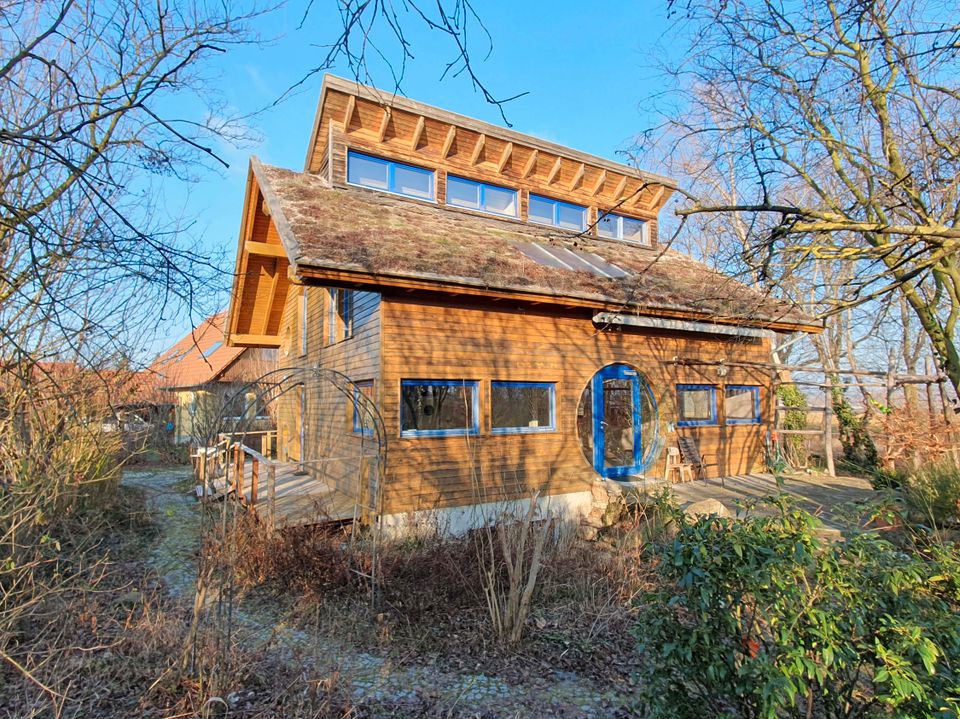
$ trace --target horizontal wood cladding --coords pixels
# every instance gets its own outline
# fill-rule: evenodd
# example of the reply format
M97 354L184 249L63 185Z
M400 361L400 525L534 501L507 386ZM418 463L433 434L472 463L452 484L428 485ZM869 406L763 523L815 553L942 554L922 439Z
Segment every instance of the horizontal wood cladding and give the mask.
M515 138L503 138L465 119L459 124L410 111L389 107L386 103L329 90L325 95L316 142L307 165L309 172L331 172L335 182L343 178L343 148L346 144L358 150L487 182L506 185L574 203L616 210L652 220L673 191L657 180L613 163L598 161L594 163L575 151L543 150L532 137L527 145Z
M722 384L761 384L764 423L770 416L769 377L763 372L728 367L726 377L718 377L716 368L672 364L673 358L738 361L766 361L770 350L767 342L648 330L599 330L585 313L574 311L556 314L479 303L470 305L441 305L389 296L381 302L382 356L381 408L390 442L385 512L400 512L524 497L535 491L552 494L587 490L596 474L580 447L576 428L577 408L583 391L599 368L615 362L631 363L645 375L655 393L663 429L676 419L676 383L700 383L717 385L721 424L676 430L696 437L711 474L719 476L754 471L762 465L764 426L722 424ZM480 382L480 435L463 437L401 438L399 418L400 383L403 378L476 380ZM507 435L490 435L489 382L495 380L556 382L557 431ZM647 474L663 476L662 458ZM676 435L668 432L664 440L675 445Z

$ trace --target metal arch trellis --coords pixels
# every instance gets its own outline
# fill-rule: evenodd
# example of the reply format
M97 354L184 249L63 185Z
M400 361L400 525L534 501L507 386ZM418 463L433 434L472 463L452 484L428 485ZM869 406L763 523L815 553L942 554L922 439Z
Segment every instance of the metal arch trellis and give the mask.
M383 421L374 399L363 393L360 385L343 372L321 367L290 367L273 370L241 385L233 385L232 391L223 399L221 412L204 439L207 447L217 448L213 453L215 469L224 472L224 487L228 493L231 470L237 482L237 464L232 459L238 454L246 453L264 460L270 449L261 442L260 453L245 445L250 436L270 437L270 432L258 429L264 418L255 409L271 410L284 397L294 392L301 392L301 410L304 414L314 387L330 387L341 399L343 408L349 407L355 416L362 418L362 431L354 435L359 458L374 456L373 471L366 486L361 475L357 477L356 490L353 497L354 509L351 519L355 529L361 523L365 509L369 523L370 573L361 573L370 583L372 604L377 605L379 584L379 552L384 481L387 467L387 436ZM299 460L293 463L305 468L326 460L307 456L304 433L301 429ZM228 409L245 404L245 412L239 417L229 415ZM334 419L325 421L347 421L345 413ZM351 544L355 543L357 535L355 530L351 535ZM238 478L242 496L243 475ZM334 492L344 493L340 487L331 487ZM365 485L368 502L363 500ZM234 498L245 499L234 491ZM301 415L301 428L306 420Z
M313 476L326 459L309 457L302 431L298 461L286 462L269 458L271 430L260 429L283 399L300 392L300 409L304 414L311 395L332 398L330 416L318 418L341 430L344 437L349 437L358 469L353 499L352 530L350 534L351 557L360 536L359 527L365 520L370 529L363 542L369 554L369 564L354 566L353 571L368 582L371 603L375 608L379 603L381 518L387 457L387 439L384 424L374 399L366 395L359 384L340 371L319 367L291 367L274 370L241 385L234 385L219 397L214 419L208 423L203 434L194 438L201 447L196 453L200 497L215 497L237 501L207 502L202 521L193 627L183 662L203 676L217 678L229 673L229 648L234 624L235 570L237 560L235 542L241 505L256 506L255 472L266 465L268 477L275 478L278 465L298 464L302 473ZM199 632L212 630L215 646L207 658L199 651ZM271 531L278 527L274 523L275 502L272 491L267 503ZM361 432L350 431L347 408L360 419ZM260 452L247 445L248 440L260 435ZM250 474L250 497L245 484L247 470ZM218 553L209 549L218 543L222 550ZM314 388L330 394L315 393Z

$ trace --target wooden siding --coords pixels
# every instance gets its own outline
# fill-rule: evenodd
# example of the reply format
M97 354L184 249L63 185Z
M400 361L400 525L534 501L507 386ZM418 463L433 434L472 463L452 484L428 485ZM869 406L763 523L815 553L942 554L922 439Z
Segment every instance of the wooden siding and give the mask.
M307 286L292 294L286 305L281 333L280 364L285 367L325 368L337 371L354 381L373 380L375 393L380 393L380 294L373 292L353 292L352 333L349 338L330 343L328 337L329 293L326 287ZM302 462L312 476L339 491L340 495L354 497L366 489L358 484L368 473L366 457L377 454L372 440L353 432L352 398L325 381L307 381L305 392ZM279 456L283 459L301 460L301 409L299 392L289 392L278 403L278 436ZM301 291L307 303L306 354L301 353L302 321Z
M676 430L697 436L702 453L717 463L709 468L714 475L742 474L761 467L765 425L723 425L722 384L761 384L764 422L770 417L769 376L732 367L722 379L715 370L671 364L674 357L714 360L767 360L769 353L768 341L736 339L643 330L598 330L586 314L551 314L489 306L442 306L386 296L381 306L383 345L383 378L378 389L389 441L389 472L386 486L385 511L391 513L522 497L537 489L551 495L588 489L596 473L581 451L576 429L577 406L582 392L597 370L610 363L623 362L637 367L649 380L658 402L663 437L675 445L677 436L667 432L666 423L676 421L676 383L706 383L718 385L719 425ZM464 379L480 381L481 427L480 436L401 439L399 421L400 381L405 378ZM557 431L549 433L490 435L489 384L491 380L545 381L556 383ZM662 458L647 474L663 476Z

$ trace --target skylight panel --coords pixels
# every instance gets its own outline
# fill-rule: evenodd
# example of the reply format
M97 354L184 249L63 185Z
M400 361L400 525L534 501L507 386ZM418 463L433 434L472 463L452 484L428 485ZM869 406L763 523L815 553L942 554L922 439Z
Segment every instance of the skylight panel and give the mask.
M518 247L524 255L538 264L549 267L590 273L596 276L610 278L620 278L627 277L628 273L615 265L604 260L595 254L529 242L519 242Z

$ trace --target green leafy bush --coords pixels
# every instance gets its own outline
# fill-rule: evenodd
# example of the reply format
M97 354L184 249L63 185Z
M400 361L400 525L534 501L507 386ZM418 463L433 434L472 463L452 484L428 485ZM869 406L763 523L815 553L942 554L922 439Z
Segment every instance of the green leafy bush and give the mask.
M788 409L785 413L782 420L782 428L788 430L807 430L807 398L796 384L784 384L777 387L776 393L779 401L782 405L797 409ZM806 466L807 458L803 435L785 435L781 441L785 458L788 464L795 467L801 467Z
M817 537L815 518L780 499L769 499L774 516L751 515L740 521L705 516L692 523L676 512L677 533L671 541L650 547L662 578L640 612L636 633L646 656L640 690L642 708L653 717L956 717L960 705L960 560L955 545L934 547L923 554L905 552L874 534L858 534L832 544Z

